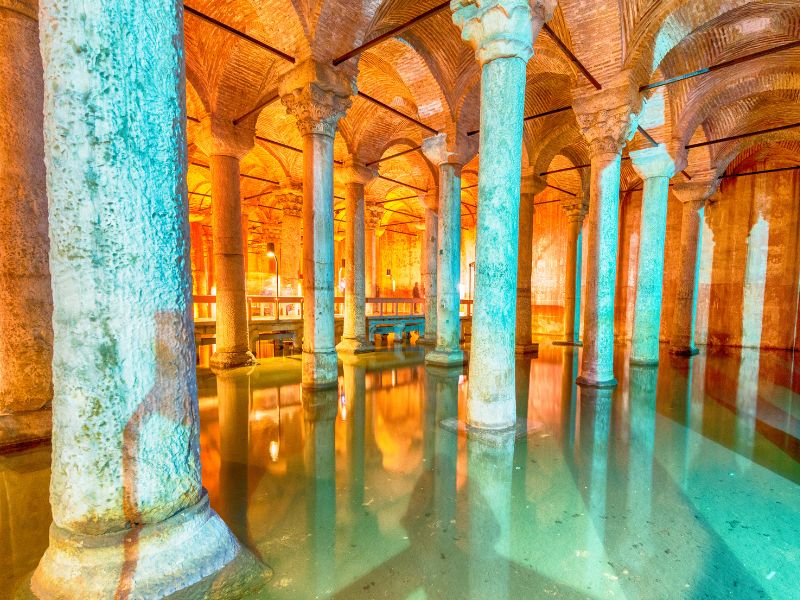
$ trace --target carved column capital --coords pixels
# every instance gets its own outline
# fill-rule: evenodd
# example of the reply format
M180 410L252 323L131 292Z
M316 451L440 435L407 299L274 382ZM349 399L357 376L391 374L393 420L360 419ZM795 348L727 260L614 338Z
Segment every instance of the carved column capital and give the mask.
M214 115L209 115L201 120L200 126L195 136L195 145L208 156L227 156L239 159L243 158L254 146L255 140L255 131L252 125L243 124L236 126L228 119Z
M441 133L422 140L422 152L429 161L437 166L444 164L457 164L462 166L471 160L477 152L477 140L462 133Z
M284 216L300 218L302 217L303 209L303 196L301 191L293 189L285 189L276 193L274 197Z
M573 222L582 223L588 213L589 206L585 199L571 197L561 201L561 206L567 216L569 222Z
M365 207L365 225L366 229L375 230L379 227L385 211L382 205L370 204Z
M357 93L354 78L348 76L340 69L309 59L288 72L279 83L279 95L289 114L295 117L301 135L318 134L334 138L339 121L352 104L351 97Z
M500 58L519 58L527 62L533 54L533 43L541 28L552 17L556 4L556 0L452 0L450 5L453 16L453 21L461 31L462 39L470 43L476 53L476 57L481 66Z
M638 115L641 110L643 99L633 79L625 71L618 76L615 83L601 91L582 96L576 97L573 103L573 107L577 122L582 134L591 147L592 156L610 155L620 153L625 143L633 137L638 124Z
M547 188L547 182L545 178L535 174L523 175L521 182L521 195L530 195L534 196L539 194Z
M435 187L430 189L426 192L419 195L421 203L429 210L438 213L439 197L439 192L437 187Z
M676 164L664 143L657 146L630 152L632 165L639 176L644 180L650 179L656 177L661 177L672 178L676 172Z
M691 181L683 181L675 183L672 189L675 196L684 204L688 203L693 210L700 210L717 190L719 185L719 178L698 180L694 179Z
M335 168L335 174L336 182L341 185L354 184L366 185L373 181L378 175L378 169L367 167L353 156L349 155L344 161L342 165Z

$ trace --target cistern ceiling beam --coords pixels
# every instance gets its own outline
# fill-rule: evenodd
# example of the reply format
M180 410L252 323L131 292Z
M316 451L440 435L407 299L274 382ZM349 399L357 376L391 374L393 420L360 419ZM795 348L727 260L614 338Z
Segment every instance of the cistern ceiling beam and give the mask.
M401 156L421 150L421 146L415 146L405 150L389 156L383 157L374 161L365 164L370 167L392 159L397 158Z
M685 148L690 149L723 143L726 142L749 138L788 130L800 127L800 122L791 124L750 132L722 138L686 145Z
M333 60L333 65L336 66L356 56L388 39L395 37L407 29L437 14L450 7L450 2L448 1L438 5L402 24L370 40L340 56Z
M390 106L391 105L386 104L363 92L359 91L358 96L382 108L423 128L434 135L440 133L435 129L427 125L421 121Z
M737 65L766 56L800 47L800 41L794 41L786 44L747 55L694 71L659 81L644 85L640 87L640 92L654 89L706 74Z
M184 4L184 11L195 16L206 22L224 30L265 50L284 60L293 64L296 63L296 59L292 56L264 42L242 32L196 9Z
M791 171L800 169L800 165L795 165L795 166L776 168L745 172L740 173L726 174L721 175L719 179L727 179L759 175L764 174L768 174Z

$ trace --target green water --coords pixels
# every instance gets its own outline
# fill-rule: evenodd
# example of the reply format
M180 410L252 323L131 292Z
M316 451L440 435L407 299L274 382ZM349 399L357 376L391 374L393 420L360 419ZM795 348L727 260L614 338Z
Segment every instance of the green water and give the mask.
M249 550L275 571L258 598L654 598L800 598L800 373L794 374L791 354L743 351L702 354L691 361L663 356L660 369L628 368L624 355L617 356L619 386L614 390L582 390L574 384L579 356L569 349L543 347L539 357L517 363L517 402L520 424L517 434L475 437L458 427L456 418L464 415L468 378L463 372L425 368L422 354L412 350L378 353L342 366L339 389L315 394L300 389L298 357L264 359L259 367L218 378L204 368L199 370L203 478L214 506ZM35 565L47 542L47 465L41 449L0 458L0 557L17 583ZM12 586L9 579L0 584L0 596Z

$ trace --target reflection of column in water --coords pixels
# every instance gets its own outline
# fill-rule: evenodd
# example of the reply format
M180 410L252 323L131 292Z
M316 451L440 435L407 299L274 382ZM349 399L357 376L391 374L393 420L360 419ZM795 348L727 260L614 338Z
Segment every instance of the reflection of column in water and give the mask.
M514 431L502 433L469 433L467 443L468 480L469 548L469 597L483 600L489 598L509 598L511 497L514 451Z
M562 367L561 403L562 415L562 444L565 458L571 464L574 458L576 427L577 397L577 386L576 379L579 361L578 351L572 347L564 347Z
M448 428L441 427L442 421L458 419L458 390L459 378L462 372L461 368L445 368L428 365L425 368L425 376L435 397L435 469L434 500L437 517L443 531L452 531L455 527L457 483L456 472L458 448L458 435Z
M518 425L523 424L527 433L528 425L531 367L532 360L530 355L518 355L515 361L516 412ZM517 510L514 515L519 514L520 518L525 519L525 502L521 501L526 497L526 485L528 465L528 438L524 436L516 440L515 449L513 479L513 496L519 500L513 505Z
M586 546L589 553L588 569L589 581L601 581L603 571L606 566L602 561L604 554L607 494L608 488L608 445L610 429L611 398L613 390L609 388L595 388L582 386L580 392L580 432L579 443L582 454L589 464L588 491L587 505L592 526L588 529Z
M311 547L306 556L310 563L309 572L317 595L328 595L334 587L335 573L336 484L335 479L335 422L338 411L338 389L318 390L302 388L302 401L305 427L304 460L306 479L306 508Z
M527 423L530 389L531 358L529 354L528 358L522 357L515 359L515 380L516 408L517 420L523 422Z
M248 500L248 455L250 434L249 425L249 416L251 404L250 375L252 368L230 370L216 373L220 442L219 513L239 539L245 542L249 539L247 518Z
M760 352L758 348L742 348L739 368L736 398L736 422L735 447L737 454L737 461L742 468L749 468L753 454L753 448L755 440L756 418L759 386Z
M424 410L423 435L423 468L426 470L433 470L435 466L436 437L437 423L436 385L435 376L430 376L426 370L423 374Z
M342 408L342 419L346 424L348 435L348 445L347 452L349 460L349 470L350 478L349 487L351 511L355 513L361 510L361 506L364 500L365 441L365 407L366 385L366 367L356 359L352 360L348 359L343 362L343 372L345 403Z
M628 478L627 511L630 528L644 545L646 554L640 549L631 556L633 560L649 555L648 548L650 536L649 522L651 517L652 507L653 466L656 424L656 395L658 371L658 366L639 366L630 364L630 393L629 397L630 415L629 467Z
M673 456L664 462L675 464L680 477L680 486L683 491L688 490L691 462L689 442L690 438L690 424L689 420L692 403L693 377L694 359L688 359L683 356L670 356L668 367L669 395L669 412L670 420L664 422L663 427L668 434L667 438L670 442L664 451Z

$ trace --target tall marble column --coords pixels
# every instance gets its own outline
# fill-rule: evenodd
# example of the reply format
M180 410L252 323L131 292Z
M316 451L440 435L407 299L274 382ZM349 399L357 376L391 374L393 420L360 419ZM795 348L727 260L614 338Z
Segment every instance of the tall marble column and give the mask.
M617 268L621 153L626 140L632 136L638 120L635 113L642 106L638 87L622 72L618 81L601 92L575 99L573 106L580 129L590 145L591 160L586 297L584 320L584 349L579 384L600 387L613 387L617 384L613 368L614 338L614 306Z
M281 295L291 296L300 295L300 288L302 269L303 205L302 190L294 188L284 188L275 196L282 213L282 219L280 237L280 269Z
M533 53L533 42L543 24L552 17L556 2L541 0L494 0L477 3L472 0L454 0L451 4L454 22L461 30L463 39L472 45L481 68L481 103L480 146L482 150L479 170L476 251L475 298L473 310L469 397L467 405L467 423L474 428L501 429L512 427L516 423L514 368L516 322L516 301L522 141L527 63Z
M374 350L370 340L366 340L365 287L365 209L364 186L375 178L376 172L357 162L354 158L350 157L338 171L337 176L345 188L345 213L346 217L345 234L345 297L343 334L342 339L335 349L340 353L355 354L369 352Z
M445 367L464 364L464 354L460 347L460 291L461 201L461 170L464 163L466 136L455 134L439 134L423 141L423 151L428 159L439 168L438 254L437 263L437 290L436 345L434 350L426 355L426 363Z
M561 207L566 212L568 222L563 322L564 324L564 339L553 343L556 345L573 346L583 345L580 339L580 308L582 257L582 230L585 217L588 212L588 193L581 198L575 198L562 201Z
M194 354L186 167L182 9L176 1L129 0L125 3L86 3L79 0L41 0L39 17L45 88L44 123L51 247L50 258L54 304L52 511L51 542L31 580L33 594L43 598L164 597L193 584L229 564L241 547L211 507L201 483L198 412Z
M377 248L378 231L384 211L382 205L372 204L366 206L365 213L365 293L368 298L376 296L379 279Z
M304 143L303 270L304 326L302 364L302 383L307 388L336 387L338 378L334 327L333 150L335 133L340 119L351 104L350 97L356 93L354 81L340 70L310 59L297 66L283 77L279 86L281 99L289 114L294 115Z
M425 196L425 226L422 253L422 293L425 303L424 307L425 325L424 335L417 340L418 345L435 346L437 333L437 306L438 302L437 283L437 259L439 246L438 239L438 190L434 190Z
M196 145L208 156L211 169L212 225L214 244L214 269L216 277L216 349L209 364L216 369L236 368L255 364L255 358L249 348L249 323L247 306L245 244L242 228L242 212L240 192L240 159L253 147L254 139L253 127L234 127L227 118L212 115L203 119L200 129L196 137Z
M630 363L640 365L657 365L659 361L659 338L661 319L664 265L664 248L666 232L667 206L669 191L669 180L675 175L676 167L664 144L630 153L633 167L642 179L644 188L642 204L633 334Z
M52 399L51 366L53 337L51 317L53 310L49 265L48 208L45 185L44 144L42 125L43 84L35 0L19 0L11 3L0 0L0 58L3 66L0 81L0 240L0 415L0 446L49 437L51 426L50 404Z
M538 351L538 345L532 342L532 292L531 285L533 250L533 225L535 209L534 204L535 196L542 192L546 187L546 181L534 174L523 177L521 187L519 216L518 271L516 309L516 325L515 354L520 355L532 354Z
M716 185L706 181L678 182L674 188L675 195L682 203L682 216L678 284L670 344L670 352L677 355L693 356L698 353L694 340L694 328L696 315L697 275L701 235L702 213L706 200L716 189Z

